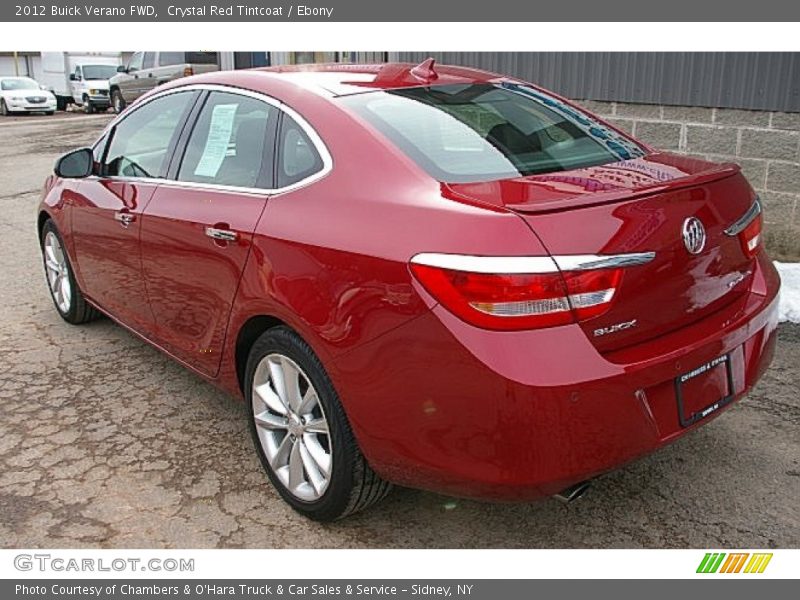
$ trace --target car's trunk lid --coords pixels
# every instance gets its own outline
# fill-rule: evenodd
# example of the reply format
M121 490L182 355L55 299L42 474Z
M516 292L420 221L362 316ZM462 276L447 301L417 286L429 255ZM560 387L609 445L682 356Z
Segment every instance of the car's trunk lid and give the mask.
M646 264L627 267L610 309L602 315L581 324L600 351L611 351L650 339L687 325L729 304L746 291L752 269L752 260L745 255L738 238L725 234L725 230L745 213L754 201L752 191L736 165L722 165L666 154L652 154L643 158L571 171L485 183L450 184L452 191L474 201L499 204L519 214L553 255L607 255L654 252L656 257ZM694 216L702 222L707 237L704 249L698 254L689 253L682 234L685 221Z

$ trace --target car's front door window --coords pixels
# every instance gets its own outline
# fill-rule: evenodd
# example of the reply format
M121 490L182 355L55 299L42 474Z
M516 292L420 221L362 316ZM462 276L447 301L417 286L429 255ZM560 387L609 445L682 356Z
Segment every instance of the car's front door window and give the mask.
M130 72L134 72L139 70L142 68L143 54L142 52L136 52L131 58L128 64L127 70Z
M272 144L266 142L271 136L272 127L277 116L277 109L263 101L243 95L223 92L212 92L204 106L193 129L178 175L177 180L240 187L271 187Z
M179 125L190 107L195 96L194 92L181 92L164 96L151 101L131 113L114 128L103 165L103 174L107 176L116 176L146 178L162 177L168 164L168 153Z

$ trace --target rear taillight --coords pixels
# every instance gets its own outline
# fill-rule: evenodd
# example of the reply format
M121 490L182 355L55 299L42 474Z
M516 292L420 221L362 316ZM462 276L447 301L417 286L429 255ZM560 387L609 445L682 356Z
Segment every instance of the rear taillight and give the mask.
M763 219L760 213L739 235L743 250L748 257L754 256L757 252L762 240Z
M569 294L568 298L578 321L582 321L599 316L607 311L622 279L622 268L591 271L563 272Z
M613 268L561 272L553 260L546 257L530 258L532 272L520 272L524 257L509 257L512 273L503 273L503 257L492 257L480 262L481 257L459 257L452 255L435 255L446 260L427 260L418 256L411 260L411 271L427 292L446 308L464 321L479 327L496 330L517 330L541 328L567 324L596 317L608 310L621 281L623 269ZM487 272L496 267L500 272Z
M756 255L762 243L763 218L760 201L757 197L755 202L747 212L735 223L724 232L728 235L738 237L744 254L750 258Z

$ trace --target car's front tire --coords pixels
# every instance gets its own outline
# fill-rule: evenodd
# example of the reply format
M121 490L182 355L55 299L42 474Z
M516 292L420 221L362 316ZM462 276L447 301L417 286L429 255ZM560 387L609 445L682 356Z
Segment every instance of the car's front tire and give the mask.
M48 219L43 226L41 240L41 247L45 272L49 290L55 306L60 316L66 321L72 324L81 324L94 320L100 316L99 311L87 303L77 284L63 241L52 220Z
M4 99L0 99L0 115L4 116L8 116L10 111L9 111L5 101Z
M298 512L316 521L332 521L364 509L383 498L391 488L390 484L380 479L368 465L357 444L335 389L317 356L297 334L285 327L275 327L262 334L252 347L246 367L245 392L250 411L250 427L259 457L271 481L283 499Z
M117 114L121 113L126 107L126 103L119 89L114 89L111 93L111 101L114 112Z

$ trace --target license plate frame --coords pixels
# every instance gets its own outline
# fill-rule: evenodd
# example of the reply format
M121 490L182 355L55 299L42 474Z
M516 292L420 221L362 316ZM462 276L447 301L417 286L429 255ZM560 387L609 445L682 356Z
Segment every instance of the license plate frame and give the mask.
M690 426L706 418L732 402L735 397L732 362L730 354L724 354L703 364L688 372L675 377L674 384L680 425L685 428ZM682 390L683 384L695 378L708 373L723 364L725 365L727 386L727 394L721 398L698 410L689 415L685 415L685 404Z

